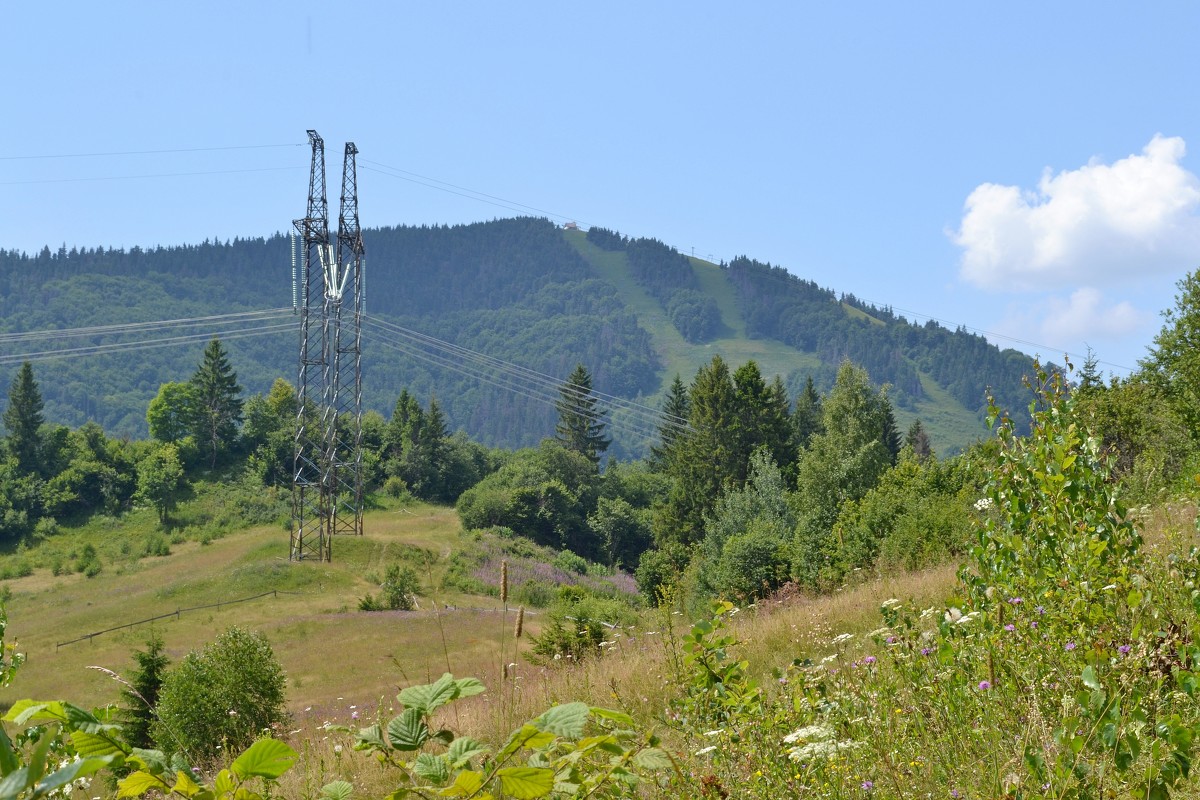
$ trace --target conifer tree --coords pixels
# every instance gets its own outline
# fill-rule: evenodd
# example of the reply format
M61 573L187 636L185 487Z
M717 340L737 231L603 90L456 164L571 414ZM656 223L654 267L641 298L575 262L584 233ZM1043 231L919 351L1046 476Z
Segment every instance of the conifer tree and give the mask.
M215 467L219 456L231 449L235 444L242 415L243 402L240 397L241 389L223 346L217 338L213 338L205 349L200 365L190 381L194 399L194 415L193 424L197 445L210 455L210 466Z
M121 717L123 738L131 746L148 749L155 747L151 732L160 690L170 661L165 653L163 639L156 631L147 639L145 651L133 651L133 657L137 665L130 674L129 682L121 694L128 706L122 709Z
M559 418L555 431L555 439L567 449L584 455L594 464L598 464L600 458L611 442L605 434L607 412L599 407L597 399L593 393L591 376L583 364L578 364L560 388L560 400L555 403Z
M44 421L42 413L43 401L30 362L25 361L14 380L8 396L8 405L3 416L3 421L8 433L8 451L16 460L18 473L31 474L38 472L40 445L39 430Z
M930 439L924 427L919 419L915 419L908 430L905 439L905 444L912 449L913 453L917 458L922 459L928 458L933 455Z
M660 470L665 469L674 450L674 446L680 436L686 429L690 412L690 402L687 388L677 373L665 398L662 410L665 419L660 428L660 444L651 447L650 461L653 467Z
M807 377L805 388L797 398L795 408L791 418L795 439L795 446L799 451L807 447L812 436L823 432L823 412L821 395L816 391L811 375Z

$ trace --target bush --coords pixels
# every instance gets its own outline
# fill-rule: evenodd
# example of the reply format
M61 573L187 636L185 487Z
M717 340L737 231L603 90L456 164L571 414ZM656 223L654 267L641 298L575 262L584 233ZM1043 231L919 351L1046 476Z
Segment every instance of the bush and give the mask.
M586 574L588 570L588 562L580 556L569 550L563 550L553 559L552 565L566 572L571 572L581 575Z
M412 566L393 564L387 568L381 588L382 592L379 601L372 594L360 599L359 608L364 611L397 610L410 611L416 609L415 597L420 587L419 577Z
M181 754L196 762L213 760L222 746L233 752L247 747L263 730L281 725L288 719L284 710L286 678L264 635L237 627L232 627L205 648L190 653L164 678L157 707L158 717L152 728L152 737L164 752Z

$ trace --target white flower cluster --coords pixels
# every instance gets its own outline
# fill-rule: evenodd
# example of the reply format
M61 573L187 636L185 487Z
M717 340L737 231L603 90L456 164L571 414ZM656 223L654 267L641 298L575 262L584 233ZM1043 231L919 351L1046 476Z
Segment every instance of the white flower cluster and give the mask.
M974 503L974 509L979 512L985 512L992 508L993 502L991 498L984 497Z
M949 623L958 626L963 626L968 624L979 616L979 612L975 611L965 614L959 609L955 607L951 607L944 615L944 620Z
M800 728L783 738L783 744L798 745L787 750L788 757L794 761L807 763L817 759L831 757L841 751L855 749L863 745L859 742L849 741L837 742L834 730L824 725L815 724Z

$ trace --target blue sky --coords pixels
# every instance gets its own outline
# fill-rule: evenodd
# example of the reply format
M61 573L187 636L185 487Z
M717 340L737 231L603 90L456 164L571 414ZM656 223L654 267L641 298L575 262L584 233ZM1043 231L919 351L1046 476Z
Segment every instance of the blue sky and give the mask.
M661 239L683 251L719 260L745 254L871 302L1009 337L993 341L1053 357L1094 348L1107 371L1136 366L1173 301L1176 281L1200 264L1200 114L1195 98L1194 35L1200 28L1200 4L1091 2L767 3L562 3L216 2L11 4L4 11L4 124L0 126L0 247L34 252L44 246L146 246L272 234L303 214L309 153L304 131L315 127L327 142L331 201L336 202L342 142L357 143L362 225L468 222L527 212ZM286 265L280 265L280 306L289 302Z

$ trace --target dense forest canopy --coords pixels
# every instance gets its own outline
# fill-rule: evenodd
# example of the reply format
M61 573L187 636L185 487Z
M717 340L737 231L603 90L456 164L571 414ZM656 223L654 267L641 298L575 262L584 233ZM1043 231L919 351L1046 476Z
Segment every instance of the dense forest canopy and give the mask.
M662 333L632 303L625 288L605 278L571 234L543 219L519 218L456 226L398 226L367 229L367 316L411 333L368 332L364 348L364 396L367 407L385 414L402 388L425 400L436 397L452 430L462 430L487 445L530 446L554 430L554 396L523 396L475 369L422 355L405 335L426 335L562 380L576 364L586 364L598 393L655 402L670 384ZM980 418L987 386L1004 402L1019 401L1020 377L1029 371L1029 358L1013 351L1000 351L975 334L915 323L745 257L720 268L720 282L737 301L723 311L697 278L699 269L715 269L653 239L630 239L600 228L587 232L586 240L622 262L688 346L715 348L742 336L780 342L821 363L819 369L797 368L781 375L793 397L810 377L823 392L832 387L838 366L846 357L865 368L875 386L889 385L893 404L915 415L918 403L935 403L925 386L935 383L947 392L958 410ZM145 249L48 247L33 255L0 249L0 333L14 333L196 317L290 307L292 251L288 236L278 236ZM145 406L163 384L186 376L203 346L202 338L193 344L39 362L47 419L75 427L93 419L113 435L145 436ZM298 333L281 318L271 334L237 339L232 323L204 330L229 342L229 358L248 392L265 392L278 377L294 381ZM6 344L9 365L0 370L0 381L11 380L21 356L55 347L112 342L111 337L43 346ZM640 457L651 443L645 435L623 432L618 424L610 456Z

